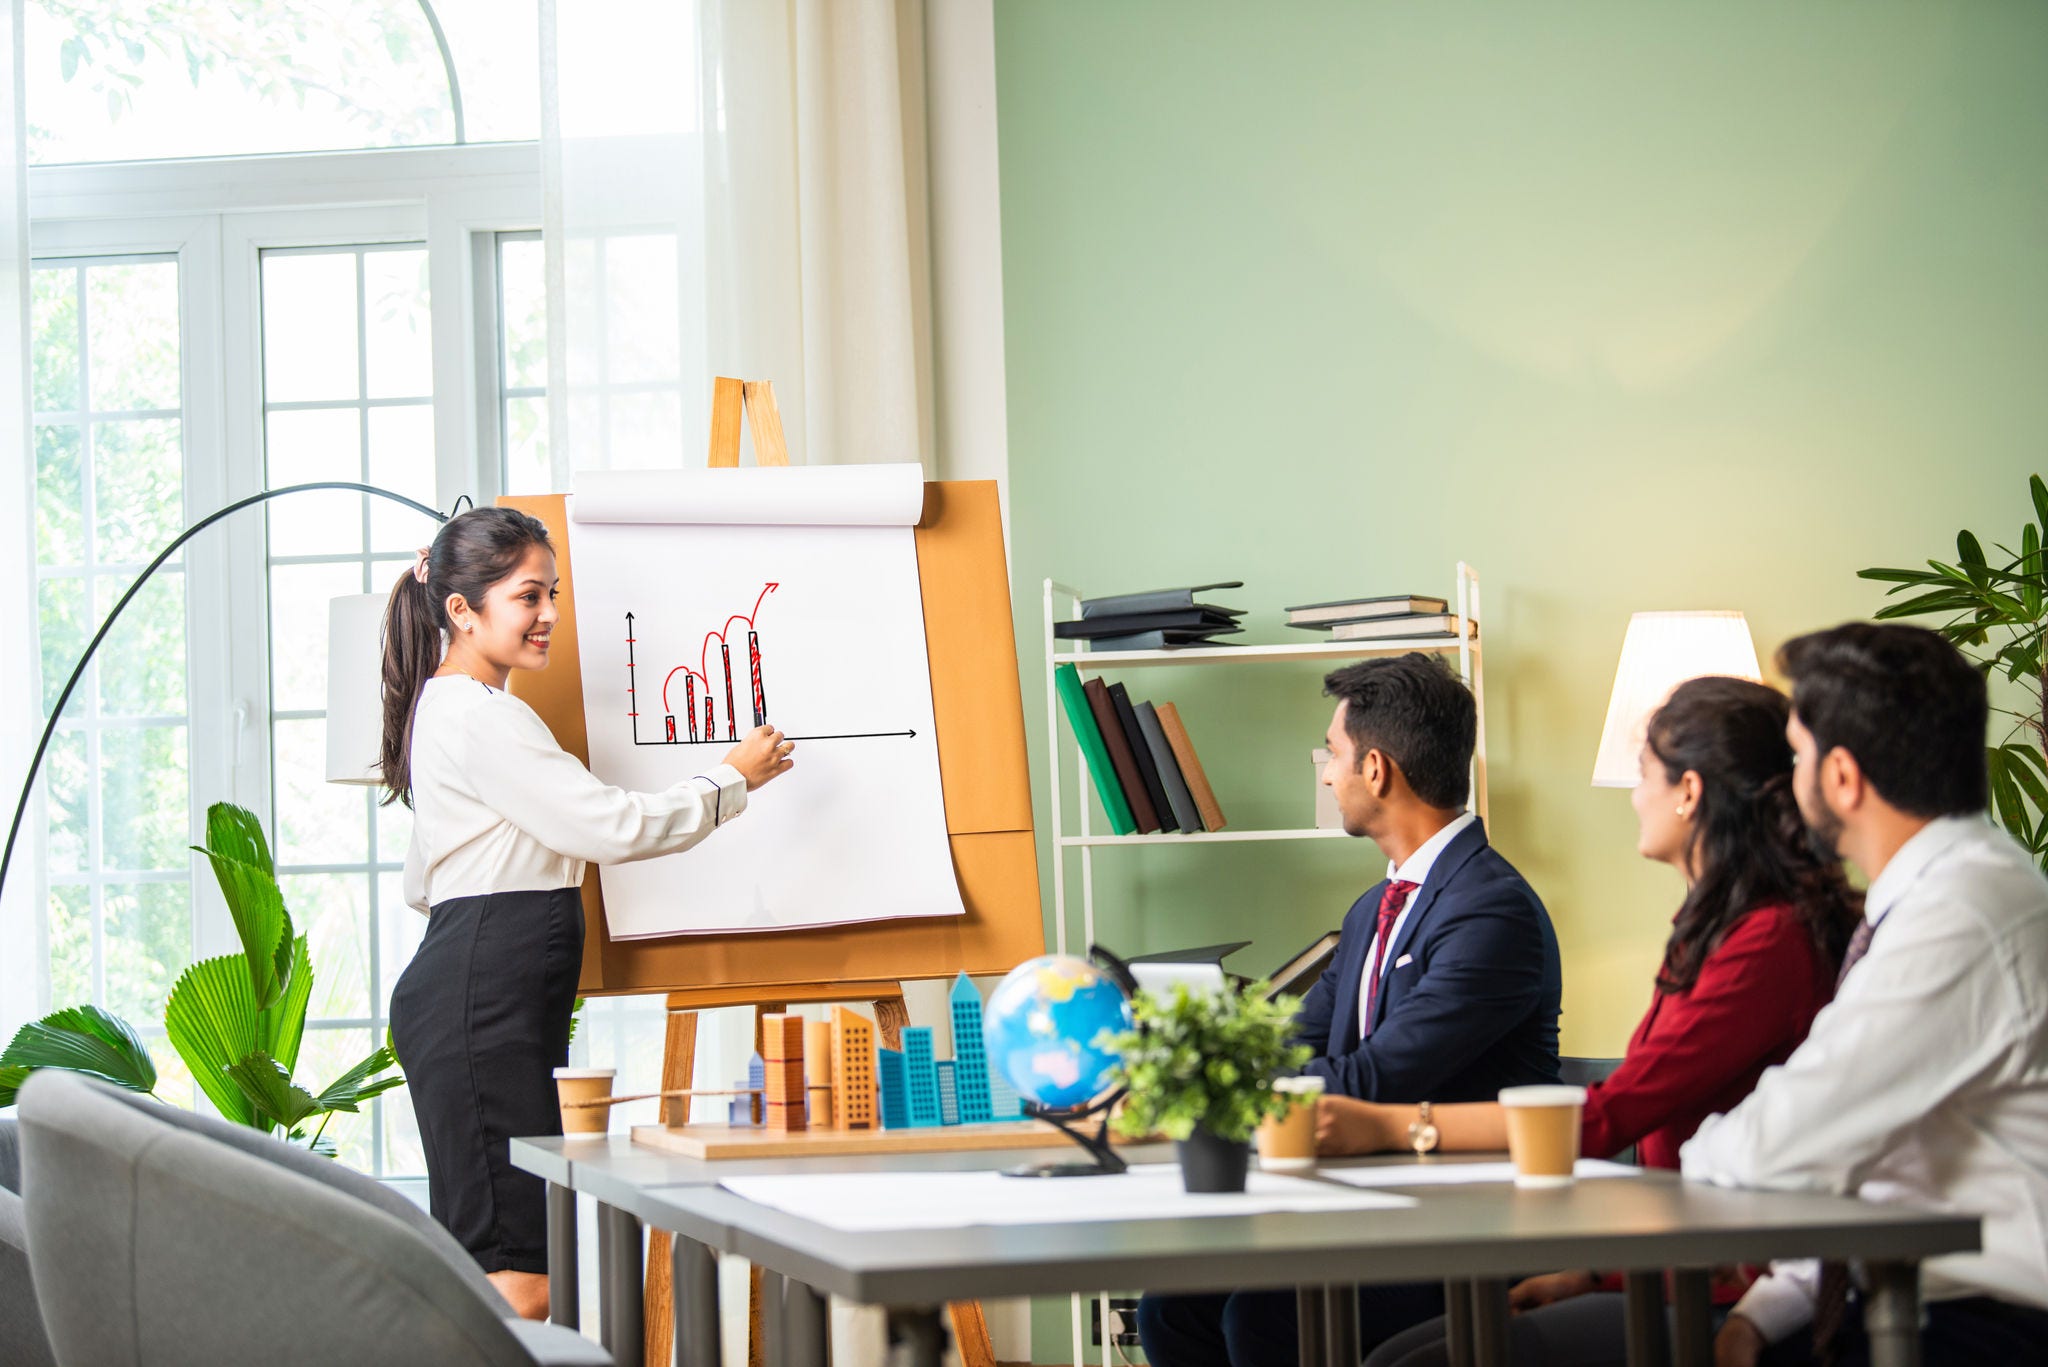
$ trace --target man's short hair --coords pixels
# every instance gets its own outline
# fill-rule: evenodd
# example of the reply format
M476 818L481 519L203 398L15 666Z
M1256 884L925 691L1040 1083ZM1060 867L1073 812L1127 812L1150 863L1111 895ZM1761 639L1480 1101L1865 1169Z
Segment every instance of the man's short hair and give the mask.
M1346 702L1345 725L1361 763L1367 750L1377 749L1394 761L1418 799L1435 808L1450 810L1465 807L1470 792L1470 771L1476 738L1477 714L1473 695L1441 658L1412 652L1398 657L1368 659L1331 672L1325 679L1325 694Z
M1793 683L1792 711L1812 734L1820 756L1838 747L1848 751L1882 799L1904 813L1925 818L1981 812L1988 806L1989 785L1985 748L1989 715L1988 692L1984 677L1954 646L1933 631L1904 625L1853 622L1789 640L1778 651L1777 666Z

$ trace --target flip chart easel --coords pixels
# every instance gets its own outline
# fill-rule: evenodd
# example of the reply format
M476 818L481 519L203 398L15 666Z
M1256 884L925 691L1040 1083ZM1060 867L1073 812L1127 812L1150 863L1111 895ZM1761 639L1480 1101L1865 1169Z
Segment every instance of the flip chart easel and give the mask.
M965 914L768 933L719 934L613 941L608 934L598 872L589 868L581 892L587 924L580 990L584 995L668 994L662 1091L691 1089L699 1009L754 1006L758 1047L761 1015L797 1004L871 1001L882 1043L897 1048L906 1019L902 980L1002 973L1045 950L1020 685L997 489L993 481L929 482L915 535L946 823ZM589 763L572 573L574 550L564 494L501 497L497 503L527 512L546 524L556 547L560 594L549 669L514 675L511 689L545 721L564 749ZM708 465L738 468L742 420L752 425L757 465L786 466L789 460L771 384L719 377L715 382ZM649 1247L647 1361L668 1362L670 1350L668 1239L656 1232ZM969 1367L993 1367L979 1306L955 1306L956 1329ZM689 1098L664 1099L661 1124L688 1124Z

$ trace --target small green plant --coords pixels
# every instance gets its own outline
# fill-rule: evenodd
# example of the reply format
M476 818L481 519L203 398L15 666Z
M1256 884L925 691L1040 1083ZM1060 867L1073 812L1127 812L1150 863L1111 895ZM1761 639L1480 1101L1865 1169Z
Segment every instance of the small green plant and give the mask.
M1980 539L1967 529L1958 533L1956 563L1927 560L1928 569L1870 568L1859 571L1859 578L1892 584L1888 597L1919 589L1915 596L1884 606L1875 615L1880 620L1933 616L1947 619L1933 628L1964 652L1987 677L2025 688L2025 709L1994 706L1994 714L2012 722L1994 743L1987 737L1987 760L1996 819L2048 869L2048 727L2044 727L2043 704L2048 698L2048 672L2044 672L2044 633L2048 630L2048 486L2038 474L2029 479L2033 520L2022 526L2018 551L1999 543L1994 546L2004 559L1994 564L1987 557Z
M1288 1099L1272 1091L1273 1080L1294 1073L1312 1055L1310 1048L1292 1043L1298 997L1266 998L1264 982L1239 991L1193 994L1185 984L1175 984L1170 995L1143 991L1133 998L1134 1029L1100 1038L1096 1045L1121 1055L1111 1078L1129 1092L1115 1126L1127 1137L1159 1133L1178 1141L1187 1139L1199 1127L1228 1142L1248 1141L1261 1120L1284 1109Z
M261 826L251 812L222 802L209 808L206 845L192 847L210 860L242 942L242 952L195 962L179 977L165 1006L167 1038L190 1069L195 1082L226 1119L296 1140L331 1156L323 1131L334 1113L355 1113L363 1102L404 1083L388 1041L314 1095L293 1081L313 980L307 936L295 935ZM60 1068L87 1074L139 1093L155 1095L156 1068L137 1031L121 1018L92 1005L62 1009L21 1028L0 1056L0 1106L10 1105L26 1076L40 1068Z

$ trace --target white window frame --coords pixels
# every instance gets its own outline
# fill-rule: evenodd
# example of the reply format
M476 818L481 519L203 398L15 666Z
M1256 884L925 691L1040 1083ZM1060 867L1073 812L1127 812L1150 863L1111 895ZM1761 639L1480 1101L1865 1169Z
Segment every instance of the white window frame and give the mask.
M260 259L262 249L402 241L426 243L430 284L436 505L447 510L462 493L485 505L501 490L495 262L496 234L536 229L542 217L539 148L527 143L106 165L30 168L30 249L36 258L144 254L175 255L179 266L185 523L264 487ZM272 816L266 521L253 509L197 537L185 548L190 798L194 842L202 838L205 807L223 799ZM213 878L196 856L191 865L194 957L232 952L237 938ZM36 905L48 907L40 859Z

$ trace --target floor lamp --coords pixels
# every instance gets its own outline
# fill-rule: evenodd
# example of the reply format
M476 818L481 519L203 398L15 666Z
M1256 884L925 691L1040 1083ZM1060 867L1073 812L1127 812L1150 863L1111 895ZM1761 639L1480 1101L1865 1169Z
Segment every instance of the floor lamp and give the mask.
M0 891L4 891L19 833L40 766L66 707L87 666L125 608L161 566L199 532L237 512L285 496L314 491L354 492L384 498L415 510L439 522L448 516L429 506L387 489L362 483L335 481L302 483L263 491L220 508L189 526L160 551L122 595L97 630L71 672L42 731L17 800L4 851L0 856Z

